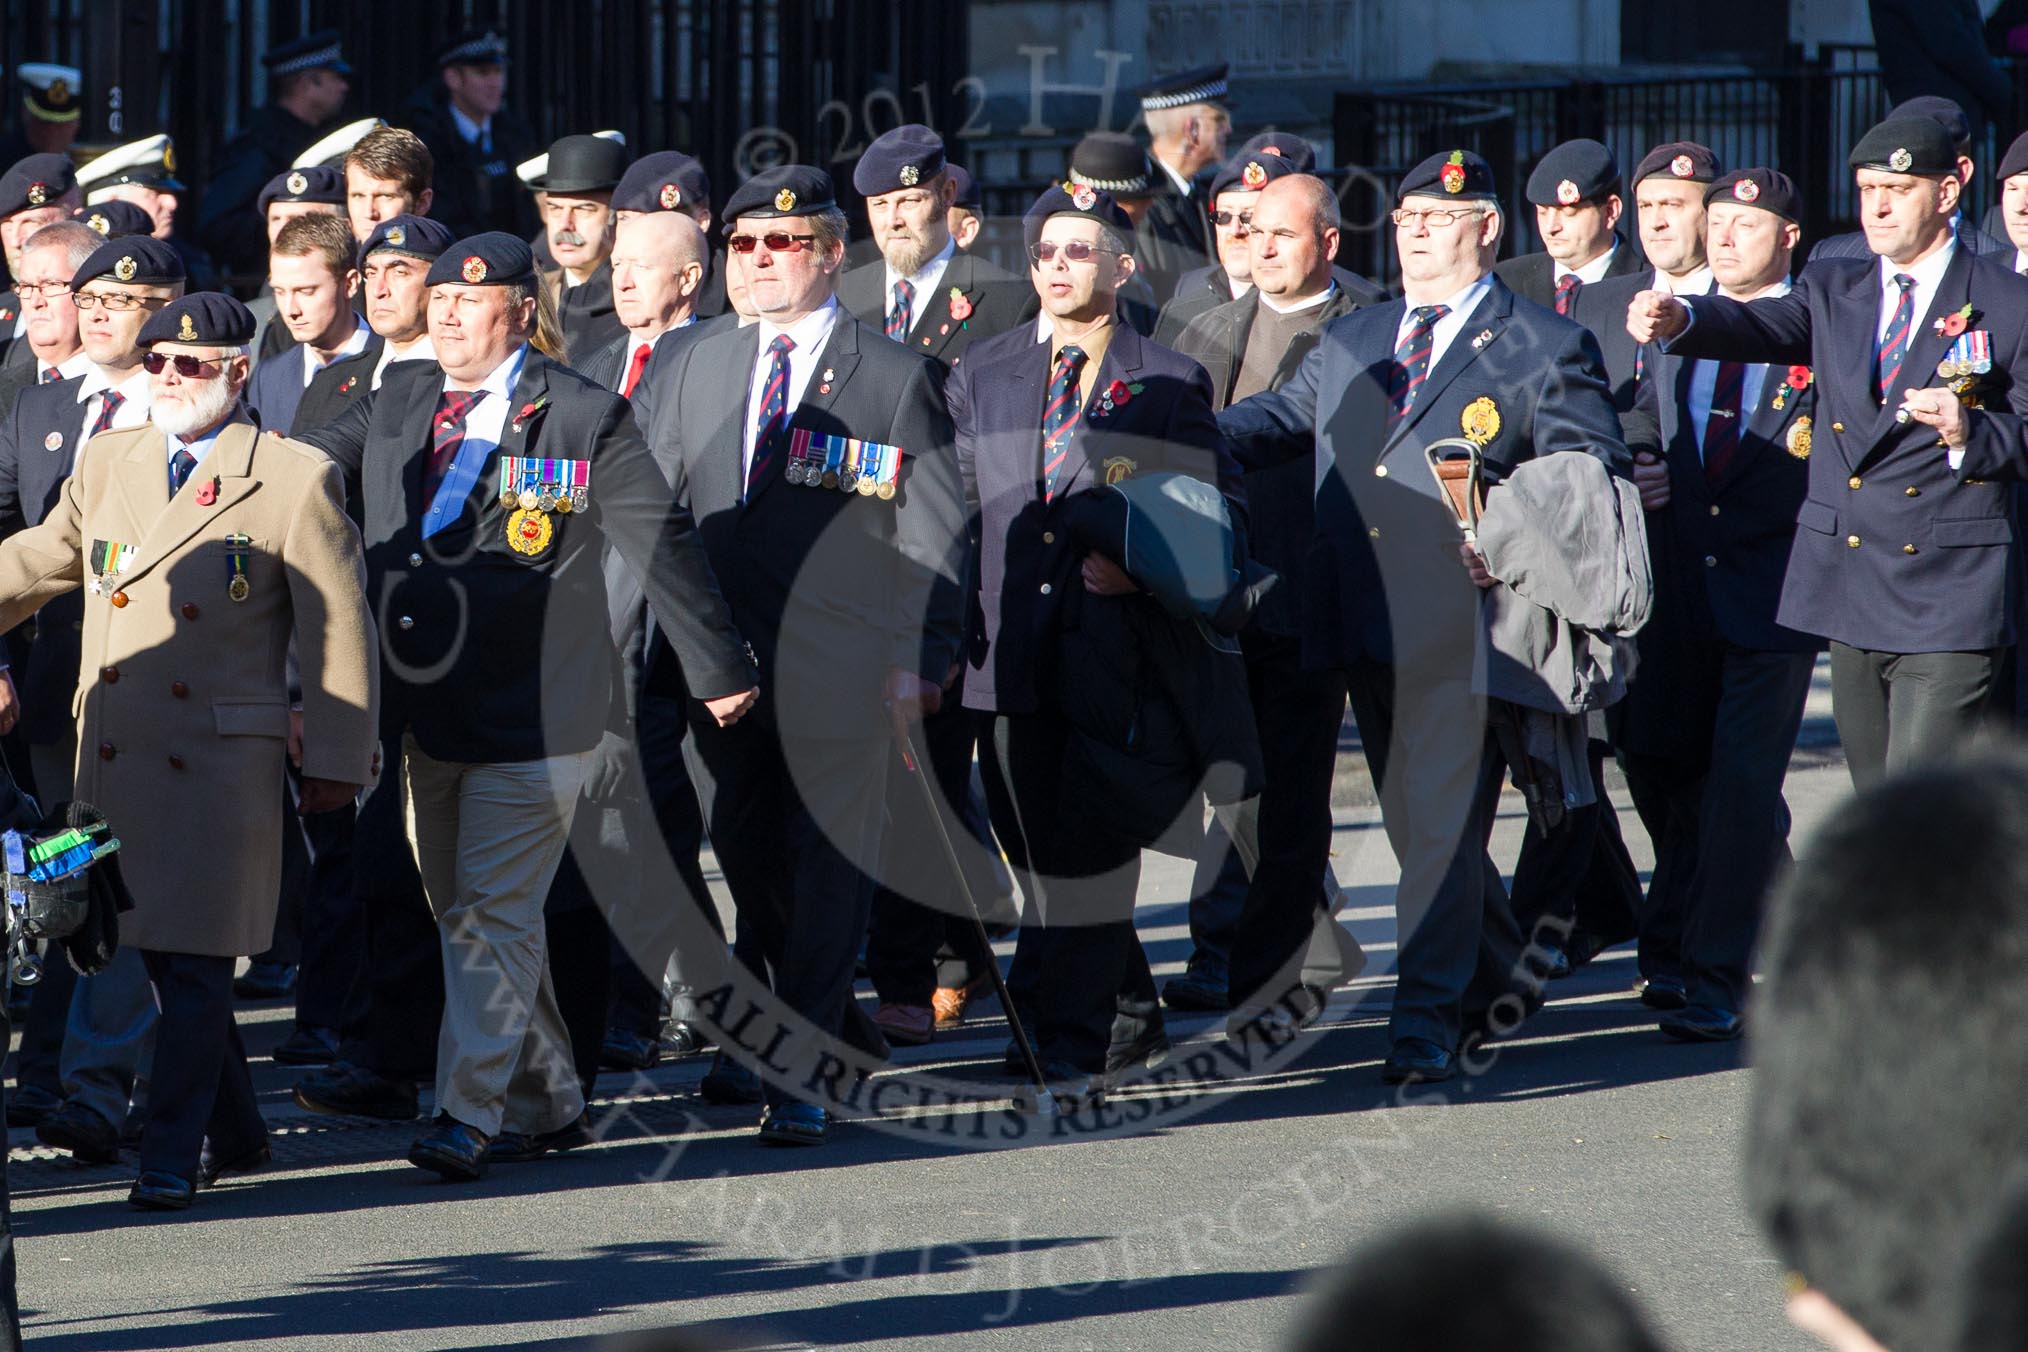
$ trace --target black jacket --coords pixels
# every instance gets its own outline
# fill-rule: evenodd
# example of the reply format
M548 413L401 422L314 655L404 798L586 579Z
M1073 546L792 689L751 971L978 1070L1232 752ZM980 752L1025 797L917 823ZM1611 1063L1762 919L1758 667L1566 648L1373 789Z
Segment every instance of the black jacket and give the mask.
M276 105L266 105L254 113L242 133L220 151L215 172L205 187L196 224L196 240L227 273L240 277L264 275L269 248L265 222L256 209L260 190L276 175L288 169L298 155L315 141L320 131Z
M935 358L947 367L955 365L975 342L1017 326L1034 294L1030 286L979 257L956 250L946 266L936 296L916 296L913 305L913 323L905 344L911 351ZM878 332L883 331L886 307L884 262L877 261L849 270L840 277L837 290L840 305ZM953 306L970 308L962 320L953 311ZM952 294L955 290L962 299L962 306Z
M564 286L565 274L561 268L544 274L544 281L557 305L558 319L564 336L567 358L573 364L588 359L596 351L624 333L625 329L614 310L610 261L604 262L580 285Z
M451 111L447 91L440 82L434 81L407 106L402 124L423 140L434 160L430 217L447 225L457 238L495 230L523 236L538 227L531 194L515 176L514 167L543 149L527 124L503 110L490 120L490 151L483 151L460 135Z
M1495 274L1518 296L1554 310L1555 262L1546 252L1536 252L1510 258L1496 265ZM1617 240L1612 258L1601 281L1641 272L1647 267L1629 241L1622 238ZM1580 286L1576 302L1582 304L1584 287Z
M0 419L0 538L40 523L55 505L81 447L84 411L77 399L80 377L23 388L6 417ZM80 675L84 592L78 589L56 598L10 635L9 657L19 665L14 673L23 706L21 728L31 744L61 742L75 725L72 704Z

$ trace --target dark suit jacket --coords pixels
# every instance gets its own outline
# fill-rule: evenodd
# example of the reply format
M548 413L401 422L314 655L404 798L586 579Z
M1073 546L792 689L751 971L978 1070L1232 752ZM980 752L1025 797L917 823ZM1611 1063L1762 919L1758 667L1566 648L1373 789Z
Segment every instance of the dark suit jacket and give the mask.
M335 419L355 400L370 397L373 371L384 347L384 340L377 334L371 336L361 352L334 362L315 374L307 388L303 389L288 430L278 426L270 428L293 436Z
M21 314L21 305L19 295L11 287L4 291L0 291L0 358L15 356L18 349L27 349L25 334L17 338L14 324Z
M1547 252L1536 252L1510 258L1496 265L1495 273L1517 296L1554 310L1555 262ZM1611 261L1601 281L1646 271L1646 265L1630 243L1623 238L1616 243ZM1585 287L1580 287L1577 299L1582 304Z
M775 472L745 495L742 456L751 376L760 357L760 326L721 328L657 354L635 399L657 454L671 464L678 503L694 515L740 631L750 643L761 671L762 713L786 731L808 736L881 737L886 727L880 699L888 670L897 667L941 683L957 658L961 632L964 522L939 364L905 349L841 310L813 375L791 419L789 427L901 447L899 493L891 500L788 482L781 474L787 446L774 457Z
M2013 643L2016 527L2012 487L1998 479L2028 477L2021 446L2028 389L2028 282L1989 259L1956 250L1944 274L1930 314L1921 318L1903 370L1904 386L1937 384L1936 368L1950 346L1933 325L1970 302L1973 326L1991 334L1994 370L1978 383L1985 411L1973 415L1963 470L1953 472L1933 430L1919 423L1897 424L1898 393L1884 404L1876 399L1873 349L1881 305L1880 268L1874 261L1832 260L1806 265L1789 295L1742 304L1716 297L1693 298L1694 325L1670 346L1676 355L1812 366L1819 384L1808 486L1778 618L1788 628L1872 650L1894 653L1983 650Z
M1186 198L1159 165L1151 164L1155 194L1138 228L1133 251L1141 272L1153 290L1156 309L1175 294L1185 273L1216 261L1215 242L1210 223L1205 189L1200 187Z
M584 359L626 331L614 311L610 262L605 262L581 285L564 287L565 275L561 267L543 274L543 279L556 303L568 360L574 363Z
M1974 225L1968 217L1960 216L1957 238L1961 246L1978 255L1994 255L1996 262L2011 270L2014 248L2001 225L1997 234L1987 232ZM1827 259L1870 259L1875 257L1862 231L1826 237L1813 247L1806 261L1813 263Z
M369 590L382 640L384 728L389 735L411 732L427 755L456 762L511 762L591 749L610 723L616 695L602 554L609 538L641 575L651 603L700 698L747 690L754 675L702 550L696 524L671 496L625 401L530 348L511 399L515 410L541 406L525 420L511 416L454 522L423 539L423 479L443 374L434 362L390 366L379 391L302 439L328 453L362 483ZM588 511L550 515L554 536L539 553L526 557L507 545L508 511L499 504L497 462L501 455L587 460L591 467Z
M4 418L11 410L15 398L21 390L37 382L38 364L31 347L24 339L7 348L0 358L0 420Z
M289 168L296 156L316 140L319 130L272 103L256 110L239 136L218 152L211 178L203 185L202 206L196 222L197 239L223 268L236 275L250 276L264 271L268 252L265 222L255 208L260 190L277 174Z
M1306 571L1304 658L1311 667L1339 667L1361 660L1434 665L1434 674L1453 679L1467 672L1477 632L1478 597L1458 557L1461 533L1441 500L1423 451L1431 441L1461 435L1472 407L1498 414L1498 427L1482 449L1488 480L1495 484L1519 462L1567 450L1593 454L1620 476L1630 469L1595 341L1580 325L1517 297L1495 276L1489 293L1433 368L1407 416L1392 424L1388 388L1404 300L1367 307L1333 322L1289 383L1226 408L1218 421L1241 464L1251 469L1315 454L1316 530Z
M1279 574L1281 581L1260 603L1252 619L1265 632L1288 637L1301 634L1305 565L1314 528L1314 465L1309 457L1247 472L1244 478L1252 558ZM1259 291L1251 288L1245 296L1204 313L1183 332L1176 345L1179 352L1200 361L1211 381L1214 411L1228 406L1253 323L1259 311ZM1360 307L1364 301L1340 287L1313 314L1314 328L1296 336L1285 350L1269 386L1276 389L1294 377L1328 323Z
M80 449L84 411L77 400L80 377L23 388L0 423L0 537L40 523L56 503ZM72 591L46 604L32 620L33 634L23 654L18 644L10 644L10 658L20 667L14 673L23 704L22 729L31 743L44 744L62 740L74 725L72 705L79 681L84 592Z
M493 229L523 236L537 225L531 196L514 174L515 166L543 149L531 128L505 110L494 115L490 124L490 154L460 135L450 109L448 94L440 80L432 78L427 89L412 100L397 124L409 128L425 142L434 159L430 216L446 224L458 239Z
M1869 0L1869 8L1875 47L1888 100L1895 105L1918 95L1939 95L1955 101L1968 115L1975 133L1983 121L1994 120L2006 126L2012 114L2013 91L2011 82L1988 53L1980 6L1975 0Z
M982 342L952 376L948 392L967 500L978 524L977 602L968 631L964 699L967 708L1029 714L1052 704L1051 684L1057 645L1084 603L1145 603L1145 598L1086 598L1078 575L1082 556L1072 545L1066 517L1078 493L1130 474L1174 470L1217 484L1239 512L1245 493L1212 417L1210 380L1196 361L1146 340L1126 325L1116 325L1098 370L1057 494L1045 503L1042 491L1041 426L1052 357L1028 328ZM1128 401L1105 413L1099 402L1116 381L1130 389Z
M1032 288L987 261L959 249L946 266L937 296L916 296L913 307L913 324L906 342L910 350L937 359L947 367L955 365L975 342L1016 326L1033 295ZM837 290L840 305L877 332L885 331L885 262L877 261L847 271L840 277ZM957 288L973 308L967 319L959 321L950 315L951 289Z

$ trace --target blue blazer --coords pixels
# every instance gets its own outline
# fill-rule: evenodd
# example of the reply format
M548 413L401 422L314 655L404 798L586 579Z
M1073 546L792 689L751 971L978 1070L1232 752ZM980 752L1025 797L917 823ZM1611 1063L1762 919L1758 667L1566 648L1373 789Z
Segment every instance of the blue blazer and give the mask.
M0 421L0 538L41 522L55 504L81 448L84 411L77 398L80 377L29 386L20 390L10 414ZM16 630L9 644L9 657L21 668L14 672L23 704L22 728L31 744L60 742L75 722L71 707L79 679L84 593L80 590L58 597L40 610L33 620L33 642L24 648L19 640L26 625Z
M1085 599L1080 578L1081 554L1074 550L1066 521L1070 502L1081 492L1136 472L1175 471L1216 483L1239 515L1244 500L1238 468L1227 453L1212 413L1210 380L1198 362L1147 340L1125 324L1116 324L1098 371L1056 495L1045 503L1042 490L1041 428L1052 355L1029 324L974 344L945 388L956 434L957 462L978 534L975 602L967 632L964 704L970 708L1008 713L1035 713L1046 704L1061 635ZM1102 397L1115 382L1140 388L1108 412L1100 408Z
M1882 298L1878 260L1831 260L1807 264L1789 295L1742 303L1711 296L1689 299L1695 322L1669 346L1675 355L1812 366L1818 387L1807 490L1777 618L1783 626L1857 647L1891 653L1985 650L2013 643L2017 525L2011 481L2028 476L2022 438L2028 405L2028 282L1988 259L1959 248L1944 273L1929 315L1923 316L1903 368L1904 386L1941 384L1935 370L1950 346L1934 324L1969 303L1972 327L1991 334L1994 370L1979 380L1967 451L1961 470L1953 470L1933 431L1920 423L1897 424L1898 393L1883 404L1875 396L1874 346Z
M1242 466L1253 469L1315 454L1316 526L1305 576L1303 634L1305 664L1314 667L1432 658L1446 666L1476 634L1477 595L1458 557L1459 529L1442 501L1423 453L1428 443L1476 428L1496 427L1482 447L1488 480L1494 484L1523 460L1566 450L1593 454L1623 478L1631 469L1595 339L1577 323L1518 297L1495 276L1489 293L1431 371L1407 416L1391 426L1388 386L1404 299L1364 308L1331 322L1292 381L1227 408L1218 421Z

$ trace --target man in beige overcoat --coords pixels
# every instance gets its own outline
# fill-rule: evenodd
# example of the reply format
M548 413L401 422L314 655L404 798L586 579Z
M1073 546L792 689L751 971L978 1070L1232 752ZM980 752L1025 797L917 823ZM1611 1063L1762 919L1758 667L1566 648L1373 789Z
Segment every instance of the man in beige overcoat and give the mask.
M257 430L241 406L255 321L244 305L221 294L201 293L165 303L140 331L154 399L150 424L92 437L45 521L0 543L0 630L13 627L55 596L86 587L76 797L101 807L118 836L136 907L122 921L122 940L141 951L161 1013L139 1176L129 1201L149 1210L187 1208L198 1180L259 1167L270 1155L230 1004L234 960L269 946L280 882L281 796L286 756L300 756L302 812L331 811L373 777L378 688L360 537L345 512L338 470L317 451ZM288 660L292 639L301 671L301 747L292 746Z

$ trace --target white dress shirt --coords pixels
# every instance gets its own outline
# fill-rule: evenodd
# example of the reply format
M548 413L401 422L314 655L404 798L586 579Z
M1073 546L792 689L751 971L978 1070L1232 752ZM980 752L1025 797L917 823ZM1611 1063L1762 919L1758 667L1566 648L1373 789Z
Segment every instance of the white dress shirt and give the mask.
M1575 275L1581 283L1588 285L1603 280L1622 246L1616 239L1612 247L1578 269L1567 268L1559 261L1554 263L1552 280L1559 283L1564 276Z
M672 325L651 339L636 339L630 334L625 356L615 377L614 391L624 393L628 373L641 351L645 349L651 356L663 335L693 325L696 317L692 314L684 317L679 323Z
M389 366L398 362L415 360L434 361L435 355L432 341L426 334L398 353L391 344L385 344L377 360L370 387L376 391L380 388L385 371Z
M81 350L53 368L37 360L37 383L44 383L54 380L68 379L86 374L91 368L90 358ZM57 373L52 377L49 373L52 369Z
M1175 171L1163 160L1151 152L1150 158L1159 169L1170 179L1181 195L1187 198L1192 195L1193 184Z
M461 138L475 147L483 154L490 154L492 149L490 134L490 115L483 123L474 121L466 115L453 103L450 109L456 129Z
M1440 303L1448 307L1448 313L1439 320L1434 329L1428 370L1434 371L1453 342L1491 290L1491 274L1487 273ZM1418 307L1412 302L1405 305L1403 317L1398 326L1395 344L1396 351L1415 325L1415 311Z
M302 378L303 387L307 389L317 373L332 363L358 354L363 351L372 335L372 331L363 318L355 313L355 328L328 360L320 360L308 343L301 344L303 373Z
M1901 267L1884 257L1879 258L1881 303L1876 321L1876 345L1886 337L1889 323L1899 302L1900 289L1893 279L1898 273L1912 277L1915 283L1911 291L1913 302L1913 316L1908 346L1912 347L1918 335L1917 328L1925 322L1944 274L1959 247L1952 237L1943 246L1927 257L1910 266ZM1899 396L1890 396L1890 401L1898 405Z
M1701 460L1710 412L1710 407L1720 361L1713 359L1698 359L1693 362L1686 397L1690 422ZM1742 437L1746 419L1760 406L1761 396L1770 367L1762 362L1745 365L1740 412ZM1755 299L1785 295L1792 289L1788 280L1784 281Z
M789 379L785 397L784 420L792 419L817 367L840 312L835 297L785 330L763 316L757 325L759 329L757 355L751 379L743 431L742 484L751 470L757 432L756 422L772 364L768 349L775 338L785 332L794 345L789 354Z
M947 239L946 245L923 269L907 279L913 288L913 298L911 304L911 331L920 323L927 308L927 299L935 295L942 277L955 252L955 241ZM890 266L884 266L885 293L883 304L883 317L891 317L894 310L894 289L897 282L904 279L899 277Z
M2028 252L2017 247L2014 252L2012 268L2017 274L2028 272Z
M98 418L105 390L113 389L122 396L124 403L115 411L109 431L138 426L148 421L151 403L150 379L143 367L137 365L115 387L99 366L89 365L76 397L82 410L76 447L81 447Z
M1716 287L1715 278L1710 268L1707 264L1680 281L1657 269L1653 273L1651 289L1679 296L1694 296L1711 294Z

